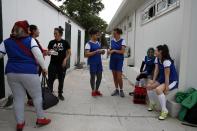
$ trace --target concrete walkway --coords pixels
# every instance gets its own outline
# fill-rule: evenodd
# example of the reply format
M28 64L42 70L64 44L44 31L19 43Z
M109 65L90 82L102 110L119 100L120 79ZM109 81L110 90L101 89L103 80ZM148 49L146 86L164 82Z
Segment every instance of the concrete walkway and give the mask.
M128 94L131 90L131 86L132 87L126 79L124 79L124 85L126 94L126 98L115 97L111 97L110 94L114 89L113 80L110 71L108 70L108 66L107 62L104 62L105 68L104 72L103 79L100 90L105 95L101 98L92 98L90 94L91 92L89 82L89 73L87 69L83 69L75 70L71 72L66 76L65 80L65 84L64 91L65 101L61 102L56 106L46 111L48 117L52 119L52 123L48 126L40 128L35 128L35 122L36 118L32 108L26 106L26 126L24 131L196 131L197 128L193 128L184 126L179 121L175 119L169 118L165 121L160 121L157 119L158 113L156 112L148 112L145 105L134 105L132 101L132 97L128 96ZM15 131L15 122L12 109L0 109L0 131Z

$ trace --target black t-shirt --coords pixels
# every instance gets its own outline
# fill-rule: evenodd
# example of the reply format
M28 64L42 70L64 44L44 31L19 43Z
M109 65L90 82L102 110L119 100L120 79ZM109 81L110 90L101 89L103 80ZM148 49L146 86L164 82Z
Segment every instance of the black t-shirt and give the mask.
M48 47L49 50L52 49L57 52L58 52L58 55L57 56L51 55L51 59L50 63L53 64L62 65L64 58L65 60L67 50L71 49L70 48L70 47L69 43L65 40L63 40L63 39L59 41L55 40L50 41Z

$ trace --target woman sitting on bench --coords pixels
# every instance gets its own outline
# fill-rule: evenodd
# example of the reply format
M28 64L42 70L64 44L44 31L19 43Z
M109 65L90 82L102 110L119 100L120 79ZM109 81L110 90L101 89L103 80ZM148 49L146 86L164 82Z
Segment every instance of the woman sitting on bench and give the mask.
M155 59L154 52L155 52L154 48L149 48L147 52L147 56L145 56L145 58L143 62L142 63L140 70L140 74L137 76L136 81L136 85L140 86L139 85L139 83L141 79L145 79L150 78L152 77L155 65L154 63Z
M144 61L142 61L142 64L140 69L140 73L137 77L136 79L136 83L135 86L139 86L139 84L142 78L143 79L148 79L148 78L152 79L153 74L155 65L154 61L155 63L155 58L154 54L155 52L154 48L149 48L147 52L147 57L146 55ZM135 92L131 92L128 94L132 96L134 93Z
M169 50L167 45L158 45L155 54L157 58L155 60L155 69L154 73L153 80L148 82L147 87L147 91L149 99L149 106L148 111L152 111L154 107L155 103L154 105L153 91L156 91L160 104L162 109L161 114L159 117L159 120L164 120L166 119L168 114L168 110L166 107L166 94L170 91L176 88L178 88L178 77L176 69L173 61L170 56Z

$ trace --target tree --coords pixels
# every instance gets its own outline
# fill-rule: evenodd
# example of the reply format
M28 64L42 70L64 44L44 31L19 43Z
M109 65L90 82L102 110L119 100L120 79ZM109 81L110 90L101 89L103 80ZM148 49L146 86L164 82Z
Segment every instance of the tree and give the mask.
M99 29L102 33L105 33L106 27L107 29L107 24L103 19L98 16L100 11L102 11L104 7L103 2L102 4L101 0L65 0L63 3L63 5L59 7L68 15L68 16L74 19L82 25L86 30L86 42L88 39L88 31L91 27L95 27Z

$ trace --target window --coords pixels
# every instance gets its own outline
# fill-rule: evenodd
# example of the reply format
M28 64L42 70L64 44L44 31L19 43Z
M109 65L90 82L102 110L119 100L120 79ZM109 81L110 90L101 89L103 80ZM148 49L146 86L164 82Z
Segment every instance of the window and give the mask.
M130 16L127 16L127 21L131 20L130 19Z
M142 15L142 23L146 23L149 22L153 17L154 19L154 17L156 14L156 9L155 11L156 7L155 9L156 5L154 4L151 5L145 9Z
M126 24L124 27L124 31L126 31L127 27L126 29Z
M175 4L177 1L178 0L168 0L168 6Z
M167 0L158 0L157 3L157 12L160 12L167 9L167 4L168 6L167 2L168 4Z
M169 12L172 10L176 9L176 8L180 7L180 0L154 0L150 5L143 10L141 16L142 24L145 24Z
M130 29L132 26L132 22L128 22L130 23L128 25Z
M142 17L143 22L144 21L148 20L149 16L148 18L148 10L146 13L145 11Z
M155 16L155 5L153 6L149 9L149 13L148 16L149 14L149 19Z

